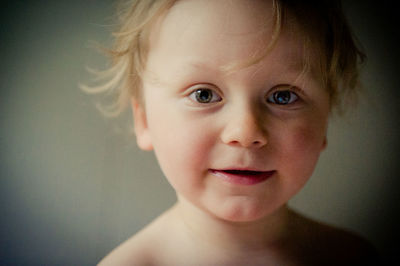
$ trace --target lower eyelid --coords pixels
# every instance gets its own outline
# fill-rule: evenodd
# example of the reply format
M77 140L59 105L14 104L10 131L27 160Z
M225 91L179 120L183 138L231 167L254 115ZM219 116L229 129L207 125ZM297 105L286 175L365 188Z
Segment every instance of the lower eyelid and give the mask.
M296 102L301 99L297 93L293 91L289 90L276 90L267 95L266 99L268 103L279 105L283 106L292 104ZM290 96L292 97L296 97L296 99L292 100L293 101L286 104L280 104L275 102L275 100L271 101L270 98L275 96L273 95L278 92L288 92L295 96Z
M222 101L222 98L219 93L212 89L208 88L205 88L199 87L190 91L190 93L186 96L192 101L200 105L204 105L216 103ZM213 94L210 102L199 102L196 98L196 92L200 91L198 90L207 90L211 92ZM218 99L213 99L216 98Z

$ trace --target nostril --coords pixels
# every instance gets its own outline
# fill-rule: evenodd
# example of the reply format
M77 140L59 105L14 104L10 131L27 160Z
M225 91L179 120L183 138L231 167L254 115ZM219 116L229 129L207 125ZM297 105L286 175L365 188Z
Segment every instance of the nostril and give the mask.
M253 146L257 147L265 145L263 143L263 142L256 140L257 141L253 141Z

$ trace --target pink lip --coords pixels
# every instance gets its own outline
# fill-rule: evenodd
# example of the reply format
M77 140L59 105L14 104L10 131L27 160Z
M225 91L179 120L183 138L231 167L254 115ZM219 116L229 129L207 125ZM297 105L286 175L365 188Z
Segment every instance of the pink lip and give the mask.
M209 171L216 176L221 178L225 181L235 184L244 185L254 185L262 182L266 180L270 177L276 172L274 171L262 171L240 170L236 170L230 169L222 170L210 169Z

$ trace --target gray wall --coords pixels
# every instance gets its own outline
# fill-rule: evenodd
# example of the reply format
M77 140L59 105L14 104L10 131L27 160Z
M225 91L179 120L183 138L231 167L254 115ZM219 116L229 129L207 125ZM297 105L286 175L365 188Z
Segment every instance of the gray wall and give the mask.
M114 6L112 1L89 0L85 1L10 1L1 8L0 41L0 89L0 265L93 265L111 249L141 228L174 202L174 193L162 176L152 154L139 151L133 138L126 132L129 128L129 114L117 121L104 119L94 107L95 99L80 92L76 84L91 79L84 66L103 68L106 64L104 59L88 47L88 40L95 40L109 44L110 19ZM397 116L399 97L398 48L395 43L394 12L389 12L392 8L381 1L378 7L369 2L348 1L346 8L355 30L369 55L369 59L363 75L366 91L358 110L344 118L333 120L329 132L329 146L322 156L314 175L306 186L290 203L293 207L314 218L356 231L374 243L385 256L395 255L395 248L392 240L398 237L396 206L398 181L399 129Z

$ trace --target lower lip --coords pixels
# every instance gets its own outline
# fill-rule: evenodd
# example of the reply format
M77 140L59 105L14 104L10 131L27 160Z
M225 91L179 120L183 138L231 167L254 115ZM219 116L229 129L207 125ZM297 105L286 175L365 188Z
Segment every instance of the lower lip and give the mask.
M263 182L270 178L275 172L275 171L256 172L246 171L229 171L215 170L211 169L210 172L216 176L230 183L241 185L255 185Z

